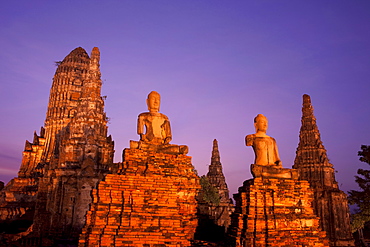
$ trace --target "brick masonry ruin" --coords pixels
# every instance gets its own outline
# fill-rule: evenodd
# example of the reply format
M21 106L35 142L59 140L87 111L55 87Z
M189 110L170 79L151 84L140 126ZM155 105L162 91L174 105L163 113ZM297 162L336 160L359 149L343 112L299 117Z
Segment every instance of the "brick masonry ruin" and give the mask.
M216 242L224 241L226 232L230 224L230 216L234 208L232 200L229 196L229 191L223 171L222 165L220 159L220 154L217 140L214 139L211 158L211 163L207 174L200 179L204 179L211 188L207 189L214 189L216 196L215 201L210 201L204 193L210 193L210 191L201 190L198 196L198 212L199 224L197 232L197 238L205 240L212 240Z
M201 227L197 217L206 215L217 226L228 232L230 246L310 246L353 246L349 225L349 217L346 195L338 189L333 167L327 160L326 151L322 145L308 95L304 97L302 124L294 169L284 169L283 176L278 177L262 175L272 171L256 166L251 170L256 177L245 181L235 196L236 207L230 204L229 192L222 169L217 140L213 144L211 163L206 176L212 187L216 188L219 199L219 205L206 204L199 199L200 184L185 145L170 144L172 137L168 117L158 112L160 95L152 91L147 100L149 112L140 114L138 120L139 141L130 141L130 148L124 149L122 162L113 164L114 144L111 136L107 136L107 118L104 111L104 101L101 95L100 53L98 48L94 48L89 56L83 48L78 47L58 63L51 88L45 123L38 135L35 131L32 142L26 141L18 176L4 186L0 183L0 246L132 246L153 247L176 246L217 246L203 241L194 242L194 235ZM151 130L146 133L142 130L145 126Z
M76 241L85 223L85 215L92 201L91 192L98 182L104 178L113 164L114 144L111 137L107 135L107 120L104 111L104 102L100 94L102 82L101 83L99 65L100 53L97 47L93 49L90 58L85 50L79 47L74 50L60 62L53 79L45 124L38 136L35 132L33 143L26 141L23 158L18 177L9 182L7 186L1 191L2 195L0 206L3 226L11 222L18 227L26 219L29 227L27 231L8 237L14 241L18 240L22 245L33 245L52 246L57 239Z
M80 238L79 246L123 246L152 247L167 246L171 247L184 246L190 246L198 223L196 215L197 205L196 197L199 189L199 179L191 162L191 157L186 156L188 146L170 144L172 137L169 117L159 112L160 102L160 95L153 91L148 95L147 102L149 112L141 113L138 117L138 133L140 137L140 141L130 141L130 148L123 151L123 162L118 164L117 170L111 170L113 174L108 174L93 193L94 202L91 204L91 208L87 215L87 221Z
M235 212L232 216L232 224L229 230L232 246L274 246L278 247L283 246L329 246L325 233L319 227L319 218L313 213L313 209L311 205L313 198L313 194L307 181L300 181L295 179L277 178L268 178L258 177L244 182L243 186L239 188L239 193L234 196L236 203Z
M302 120L302 125L300 131L300 140L297 148L295 161L293 168L297 169L300 175L300 178L309 181L311 187L314 193L313 205L315 214L320 217L320 225L322 229L326 231L329 239L331 246L354 246L354 241L351 232L348 203L347 197L345 193L339 189L338 184L335 178L335 172L333 166L329 161L326 150L323 145L321 140L320 135L313 112L313 108L311 103L311 99L309 95L303 95Z
M94 201L87 215L87 223L81 236L79 246L136 246L140 247L161 246L190 246L194 235L197 224L196 211L197 203L195 198L199 188L199 178L195 173L189 156L168 154L155 152L148 152L137 149L124 149L124 162L120 164L116 174L108 174L93 193Z
M246 136L246 146L252 146L255 154L255 162L250 166L254 179L246 180L234 196L236 202L235 211L232 216L232 221L229 229L230 243L233 246L242 247L253 246L257 247L270 246L329 246L325 231L320 230L319 223L319 218L315 215L312 207L313 193L309 187L309 183L304 180L299 180L298 172L296 170L283 168L279 155L275 139L267 135L268 119L260 113L254 120L254 125L257 133Z

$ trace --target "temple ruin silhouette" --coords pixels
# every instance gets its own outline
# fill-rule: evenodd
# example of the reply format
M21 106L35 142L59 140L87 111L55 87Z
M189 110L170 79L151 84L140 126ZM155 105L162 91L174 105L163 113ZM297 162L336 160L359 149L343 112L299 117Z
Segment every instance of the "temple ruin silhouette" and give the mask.
M130 140L130 147L122 150L122 161L117 163L112 162L115 153L113 137L107 135L108 130L103 98L101 94L100 51L95 47L89 56L83 48L77 47L59 63L53 78L45 122L39 133L34 132L33 142L26 141L21 165L17 176L0 190L0 246L126 246L149 247L214 246L354 246L350 225L347 195L339 189L335 176L334 167L330 164L317 127L310 96L303 94L302 123L293 169L283 168L279 162L256 162L250 166L254 178L246 179L234 196L235 206L231 200L222 167L218 142L214 139L208 173L200 178L187 154L188 146L169 143L172 138L169 117L159 112L160 96L157 92L151 92L147 97L148 111L138 115L138 140ZM252 145L257 155L261 155L261 145L270 150L271 139L260 135L258 131L264 128L259 121L268 121L260 117L255 122L257 133L247 136L247 145Z

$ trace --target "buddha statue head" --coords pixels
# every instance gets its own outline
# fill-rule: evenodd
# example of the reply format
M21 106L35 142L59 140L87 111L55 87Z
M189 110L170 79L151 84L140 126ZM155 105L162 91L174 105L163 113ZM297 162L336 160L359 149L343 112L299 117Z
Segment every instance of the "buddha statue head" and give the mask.
M146 101L148 108L149 112L154 113L159 112L160 106L160 94L158 92L154 91L153 91L149 93Z
M254 119L254 126L257 134L258 133L266 133L268 128L268 121L266 117L262 114L258 114Z

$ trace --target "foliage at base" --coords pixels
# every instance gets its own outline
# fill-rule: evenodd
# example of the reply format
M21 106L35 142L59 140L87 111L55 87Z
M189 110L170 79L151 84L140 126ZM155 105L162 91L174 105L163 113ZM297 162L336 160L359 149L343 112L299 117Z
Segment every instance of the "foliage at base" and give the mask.
M370 170L358 169L357 174L359 176L355 176L355 180L360 188L361 190L358 191L354 190L349 191L349 195L348 199L350 204L354 204L358 206L358 208L352 216L352 221L351 225L352 227L352 231L354 232L364 227L365 223L370 221ZM358 152L358 156L360 156L359 160L366 163L370 165L370 146L362 145L361 147L361 151Z

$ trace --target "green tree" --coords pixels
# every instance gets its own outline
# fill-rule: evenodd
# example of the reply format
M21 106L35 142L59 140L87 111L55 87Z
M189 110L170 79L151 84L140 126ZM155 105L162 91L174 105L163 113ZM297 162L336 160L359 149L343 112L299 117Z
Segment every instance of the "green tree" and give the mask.
M349 191L349 203L354 204L358 207L356 211L352 216L352 231L354 232L364 227L364 224L370 220L370 170L358 169L357 174L359 176L355 176L355 180L358 184L361 190L358 191L354 190ZM362 145L361 147L361 151L358 152L358 156L360 156L359 160L366 163L370 165L370 146Z
M218 206L220 202L220 197L217 188L211 185L207 177L203 175L200 178L201 191L200 192L201 200L205 201L205 202L214 204L214 205Z

